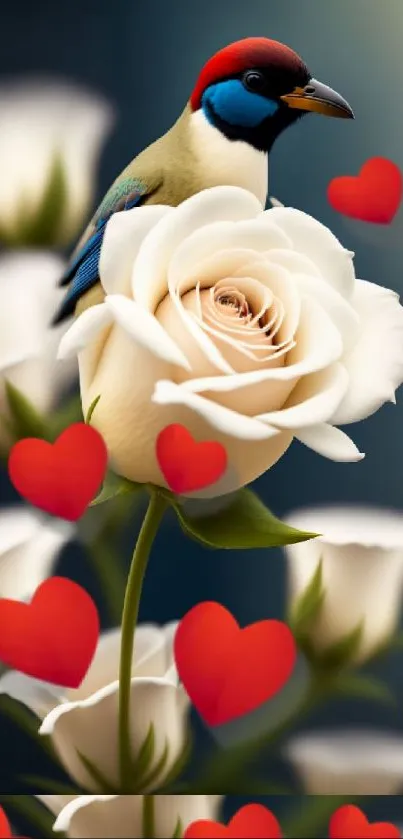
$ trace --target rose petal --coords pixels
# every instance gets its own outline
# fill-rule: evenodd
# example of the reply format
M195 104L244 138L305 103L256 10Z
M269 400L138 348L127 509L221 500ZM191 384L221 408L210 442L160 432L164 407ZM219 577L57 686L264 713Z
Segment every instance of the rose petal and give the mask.
M168 405L173 404L186 406L202 417L215 428L221 432L243 440L267 440L279 433L276 429L270 427L257 419L252 418L222 406L187 389L183 386L166 380L157 382L153 396L153 402L162 405Z
M163 220L148 234L141 247L132 273L132 292L136 301L151 311L155 311L158 304L167 292L167 265L175 251L184 240L200 227L215 222L244 220L258 216L262 211L261 204L255 196L241 188L229 186L219 186L200 192L185 201Z
M260 370L231 376L220 376L195 379L191 379L183 383L183 387L194 393L206 391L225 393L265 382L294 382L302 376L323 369L340 358L343 348L340 334L325 311L315 301L304 299L302 303L299 334L296 335L297 346L292 352L289 365L280 368Z
M361 460L366 456L362 453L360 453L353 441L343 432L339 429L331 425L323 423L295 430L295 437L302 443L318 453L335 461L344 462L356 462Z
M102 285L107 294L122 293L131 296L130 282L134 263L140 247L145 237L156 224L163 218L173 212L173 208L168 206L151 205L142 207L137 207L127 211L115 213L107 223L103 239L99 264L99 273Z
M168 271L170 282L175 286L180 284L184 293L193 287L193 274L195 266L213 256L217 251L239 249L249 250L255 253L255 260L261 252L270 251L270 248L286 248L291 246L290 240L278 225L268 223L261 212L261 217L257 219L231 222L223 221L208 223L186 238L175 252L170 262Z
M318 268L324 280L329 283L347 299L351 297L354 288L355 276L351 252L345 250L337 238L332 234L330 230L308 214L290 207L274 207L264 213L288 235L295 249L308 256Z
M167 362L190 370L190 364L185 356L154 316L136 302L122 295L108 295L105 299L105 305L117 323L138 343L147 349L156 356Z
M350 384L347 394L339 406L332 420L339 425L358 421L374 413L387 401L395 401L394 393L403 380L403 308L400 304L398 296L394 292L369 282L357 279L352 304L359 315L359 330L356 342L342 360L349 374Z
M119 785L118 754L118 717L119 682L115 681L84 700L62 704L49 713L38 732L43 735L51 735L53 743L68 774L86 789L96 789L97 785L80 759L79 752L89 759L112 785ZM164 773L168 772L184 747L186 732L186 722L183 693L168 680L161 678L134 678L131 683L131 725L133 754L138 755L152 725L154 726L155 744L153 766L157 764L168 743L169 751Z
M333 414L348 388L348 376L344 367L340 364L335 364L324 370L302 378L293 391L290 398L282 410L260 415L256 418L280 429L294 429L326 422Z
M72 325L64 335L60 343L58 353L58 358L63 360L75 356L89 344L91 343L101 330L109 326L113 321L113 314L104 303L93 306L87 309L74 321Z

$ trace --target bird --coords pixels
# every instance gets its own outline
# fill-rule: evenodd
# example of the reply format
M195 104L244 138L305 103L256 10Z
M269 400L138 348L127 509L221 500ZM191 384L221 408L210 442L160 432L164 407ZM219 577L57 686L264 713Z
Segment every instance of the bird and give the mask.
M175 123L168 131L139 154L122 172L109 189L75 249L59 285L69 287L52 322L56 325L94 305L103 301L104 295L99 279L98 267L103 238L108 221L115 214L148 204L177 206L193 195L209 187L234 185L247 189L260 200L264 209L268 192L268 157L274 143L284 130L310 112L336 117L354 119L353 111L345 99L333 89L315 79L301 57L291 48L277 41L264 37L248 37L228 45L212 56L203 67L184 109Z

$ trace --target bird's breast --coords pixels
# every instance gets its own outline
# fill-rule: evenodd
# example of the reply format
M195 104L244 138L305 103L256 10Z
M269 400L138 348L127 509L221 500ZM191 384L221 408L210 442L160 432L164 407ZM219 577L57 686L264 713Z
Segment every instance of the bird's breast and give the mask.
M258 151L244 141L232 141L226 138L219 130L209 123L201 110L191 115L191 140L193 153L199 170L199 177L204 185L200 188L208 188L220 185L234 185L247 189L255 195L264 207L266 203L268 188L268 155L264 152Z

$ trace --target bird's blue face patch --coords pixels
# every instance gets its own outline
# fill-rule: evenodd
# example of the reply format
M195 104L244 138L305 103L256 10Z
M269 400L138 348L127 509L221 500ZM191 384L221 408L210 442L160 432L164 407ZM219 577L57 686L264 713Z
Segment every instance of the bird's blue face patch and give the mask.
M274 115L279 107L278 103L246 89L241 80L235 79L221 82L210 86L204 93L202 99L202 108L209 121L213 121L214 113L224 121L231 125L252 128L256 127L267 118Z

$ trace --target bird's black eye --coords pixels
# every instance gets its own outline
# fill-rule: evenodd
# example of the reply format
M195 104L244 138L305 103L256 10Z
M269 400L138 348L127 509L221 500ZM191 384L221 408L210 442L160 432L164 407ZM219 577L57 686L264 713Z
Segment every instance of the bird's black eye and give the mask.
M246 72L243 77L243 83L247 89L253 92L262 92L266 85L266 80L264 75L259 71L255 70L251 70Z

